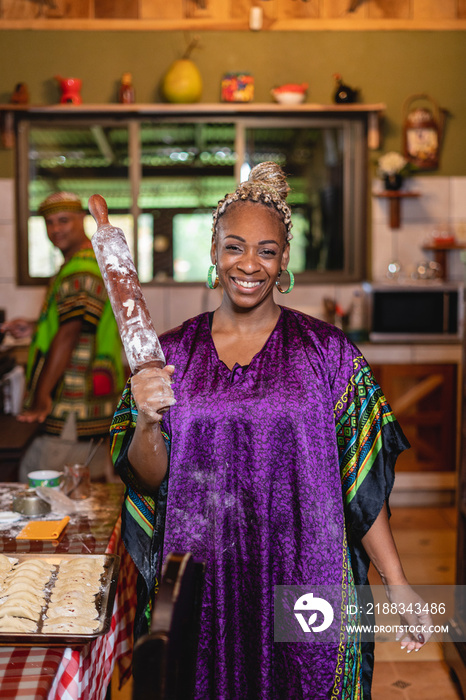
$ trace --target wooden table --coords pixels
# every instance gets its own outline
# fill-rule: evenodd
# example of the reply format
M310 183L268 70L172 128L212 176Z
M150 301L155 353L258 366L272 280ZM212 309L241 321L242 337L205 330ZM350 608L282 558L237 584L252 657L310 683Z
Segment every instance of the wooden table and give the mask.
M73 514L59 542L14 539L25 521L11 524L0 531L0 551L9 555L16 553L91 554L115 553L121 556L120 573L109 632L84 646L77 648L55 648L12 646L0 646L0 698L7 700L23 698L35 700L104 700L112 675L115 663L118 663L121 683L129 676L131 668L132 648L132 629L136 599L136 586L137 572L122 543L120 512L124 487L120 484L92 484L91 498L79 502L80 514ZM0 510L6 510L15 490L24 487L20 484L10 484L0 483ZM44 518L54 519L61 516L50 514Z

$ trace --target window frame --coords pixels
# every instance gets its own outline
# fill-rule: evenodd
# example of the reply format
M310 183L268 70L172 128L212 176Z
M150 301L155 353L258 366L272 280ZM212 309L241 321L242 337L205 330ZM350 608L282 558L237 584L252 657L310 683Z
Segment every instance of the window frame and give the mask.
M346 111L336 114L334 109L327 113L310 112L277 114L272 112L258 110L249 114L209 110L202 111L200 105L197 114L190 114L183 111L157 114L143 111L134 114L122 112L87 111L68 113L61 110L44 115L44 111L17 114L16 179L17 264L18 285L45 285L47 277L34 278L29 275L28 264L29 170L29 136L31 127L50 126L53 122L58 128L90 126L123 126L128 128L128 153L129 159L128 174L132 202L128 213L133 219L134 230L137 234L137 217L143 210L138 207L138 195L142 176L140 128L149 121L160 123L234 123L236 127L236 136L235 140L237 160L234 166L234 177L239 183L241 166L246 153L246 130L256 128L323 128L342 127L344 143L343 183L351 183L352 191L343 188L343 214L344 264L343 269L323 272L308 270L297 274L297 279L303 283L325 284L359 282L364 279L367 267L366 253L367 249L367 111ZM181 282L168 278L160 281L155 278L143 284L157 287L163 285L203 285L203 282ZM134 257L138 260L138 235L134 236Z

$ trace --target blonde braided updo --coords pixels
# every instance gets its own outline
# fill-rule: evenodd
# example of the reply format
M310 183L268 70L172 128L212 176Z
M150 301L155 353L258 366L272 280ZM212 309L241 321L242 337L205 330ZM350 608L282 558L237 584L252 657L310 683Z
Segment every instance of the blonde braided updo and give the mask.
M292 237L291 230L292 226L291 217L291 210L286 202L286 198L290 189L285 176L280 166L270 160L257 165L251 170L247 181L239 184L236 190L219 201L217 208L213 214L213 223L212 230L215 237L219 219L231 204L242 201L259 202L275 210L285 227L286 232L285 237L288 242Z

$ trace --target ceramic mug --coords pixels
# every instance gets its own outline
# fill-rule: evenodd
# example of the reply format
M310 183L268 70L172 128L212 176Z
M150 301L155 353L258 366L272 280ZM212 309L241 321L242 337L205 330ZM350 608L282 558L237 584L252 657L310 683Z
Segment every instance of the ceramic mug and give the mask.
M28 473L28 484L30 488L34 488L42 486L59 489L61 482L63 472L51 470L39 470Z

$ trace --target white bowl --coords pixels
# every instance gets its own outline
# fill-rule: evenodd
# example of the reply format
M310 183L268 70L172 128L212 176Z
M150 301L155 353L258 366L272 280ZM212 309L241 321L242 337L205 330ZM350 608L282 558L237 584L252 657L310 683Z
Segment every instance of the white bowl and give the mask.
M303 92L279 92L271 91L274 98L278 103L283 104L291 105L303 103L307 95Z

